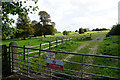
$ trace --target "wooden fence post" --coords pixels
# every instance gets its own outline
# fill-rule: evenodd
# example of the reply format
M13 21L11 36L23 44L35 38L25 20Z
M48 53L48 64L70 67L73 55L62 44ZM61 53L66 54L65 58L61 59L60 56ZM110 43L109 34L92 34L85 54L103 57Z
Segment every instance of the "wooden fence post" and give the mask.
M57 43L58 44L57 39L56 38L56 47L58 47Z
M51 48L51 42L49 40L49 51Z
M23 60L25 60L25 45L22 47L24 47L23 50L24 48L23 57L24 55Z
M62 40L62 45L63 43L63 38Z
M40 42L40 46L39 55L40 57L41 51L41 46L42 46Z

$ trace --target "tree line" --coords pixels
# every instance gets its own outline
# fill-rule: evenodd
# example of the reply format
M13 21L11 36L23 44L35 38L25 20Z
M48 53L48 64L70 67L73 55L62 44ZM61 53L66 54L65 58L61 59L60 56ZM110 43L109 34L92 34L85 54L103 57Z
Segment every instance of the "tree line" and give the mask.
M98 28L94 29L91 30L93 31L101 31L108 30L110 29L102 28L100 29Z

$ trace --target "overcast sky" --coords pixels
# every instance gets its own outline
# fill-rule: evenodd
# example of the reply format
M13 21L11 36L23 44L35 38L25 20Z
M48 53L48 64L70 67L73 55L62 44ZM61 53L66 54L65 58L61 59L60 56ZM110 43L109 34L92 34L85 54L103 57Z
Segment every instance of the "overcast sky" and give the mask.
M51 19L52 21L56 23L55 29L56 28L58 29L56 30L63 32L61 31L68 30L73 31L77 30L82 27L83 28L91 28L89 29L98 28L103 28L103 27L107 28L111 28L114 24L118 23L118 4L119 0L38 0L37 6L38 4L39 10L35 13L37 14L29 14L29 16L31 20L35 20L39 21L38 11L44 11L48 12L49 15L50 13ZM27 5L35 5L32 1L32 4L30 1L25 4Z

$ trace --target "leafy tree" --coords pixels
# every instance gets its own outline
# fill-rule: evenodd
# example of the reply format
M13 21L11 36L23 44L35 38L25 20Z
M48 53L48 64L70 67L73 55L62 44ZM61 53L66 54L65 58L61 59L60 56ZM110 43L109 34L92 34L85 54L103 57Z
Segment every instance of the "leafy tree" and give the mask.
M38 15L40 16L40 23L41 21L43 26L48 25L48 24L51 20L50 19L50 15L45 11L40 11Z
M44 30L43 29L42 24L40 24L40 22L36 24L35 23L34 28L35 30L34 35L37 36L42 36Z
M69 33L69 32L65 30L64 32L63 30L63 35L68 35Z
M54 28L56 24L55 23L55 22L51 22L51 24Z
M79 34L80 34L84 33L84 29L82 28L79 29Z
M55 27L54 29L54 33L57 33L57 29Z
M94 31L99 31L108 30L110 29L102 28L100 29L98 28L91 30Z
M43 35L54 35L54 27L51 25L47 25L43 28L45 29L43 33Z
M120 35L120 24L116 24L118 25L113 25L113 26L109 33L107 34L110 35Z
M88 32L88 29L86 28L85 27L84 32Z
M19 30L18 31L19 33L15 34L19 37L23 37L24 39L30 35L34 33L34 29L30 26L32 26L30 23L30 19L27 15L27 14L24 16L19 16L17 20L16 27L17 25L17 29L18 29L20 29L20 33L19 31ZM24 14L25 14L25 13L24 12Z
M9 27L9 24L3 24L2 27L2 39L4 40L8 37L14 36L15 32L15 29L13 27Z
M33 26L38 23L36 20L33 20L31 23Z
M77 32L78 32L78 30L74 31Z
M10 33L9 35L10 32L8 31L11 31L8 29L10 28L4 25L9 25L10 26L11 25L12 27L12 23L16 22L15 21L13 18L9 18L8 14L9 16L9 14L13 15L17 15L18 14L20 16L25 16L24 12L25 13L27 13L28 15L29 12L32 13L35 11L37 11L39 9L38 6L27 6L29 7L26 6L23 6L22 1L17 1L19 2L12 1L14 2L2 2L2 6L1 11L2 9L2 15L1 13L2 17L2 27L4 31L2 35L4 39L10 35ZM32 1L36 3L34 4L36 4L38 0L33 0ZM26 0L24 2L24 5L26 4L25 3L28 1ZM8 33L6 32L9 32L9 33Z
M43 34L45 38L45 35L53 35L55 31L54 29L55 25L55 22L51 22L50 17L50 15L45 11L40 11L38 15L40 16L40 22L42 26L41 28L42 32L41 30L42 36ZM50 24L51 24L51 25L50 26Z

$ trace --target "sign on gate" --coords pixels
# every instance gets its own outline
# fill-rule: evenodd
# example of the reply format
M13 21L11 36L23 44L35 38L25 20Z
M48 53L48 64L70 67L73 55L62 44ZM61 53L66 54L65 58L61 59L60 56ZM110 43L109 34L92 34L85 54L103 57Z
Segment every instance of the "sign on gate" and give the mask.
M49 58L54 59L55 57L55 53L53 52L47 52L47 58Z
M64 62L59 60L55 60L47 59L47 64L46 64L48 68L50 68L56 70L61 70L62 71L64 66Z

